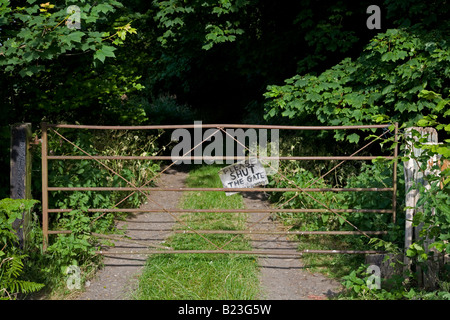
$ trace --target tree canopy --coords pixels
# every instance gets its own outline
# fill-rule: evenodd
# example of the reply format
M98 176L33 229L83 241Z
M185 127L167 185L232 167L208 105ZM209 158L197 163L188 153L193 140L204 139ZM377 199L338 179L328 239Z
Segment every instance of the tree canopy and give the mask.
M433 2L426 10L422 3L410 3L411 16L404 16L397 22L400 26L375 35L356 58L347 57L335 65L317 74L311 73L299 74L286 80L284 85L269 86L265 95L268 99L265 116L267 120L282 118L295 122L305 122L328 123L334 125L353 125L379 121L396 121L409 126L415 125L418 121L422 123L443 122L450 113L448 106L450 59L448 21L439 19L447 10ZM399 14L399 4L393 1L388 8ZM357 135L346 137L350 140L358 140ZM420 11L421 17L414 21ZM445 126L446 131L450 131L450 126Z
M25 112L29 121L39 121L45 118L52 121L82 121L87 107L98 123L105 123L121 119L128 123L149 121L160 96L171 96L180 105L186 105L200 112L203 117L212 118L211 108L215 108L218 119L241 121L250 110L254 113L262 112L263 94L267 85L279 83L297 73L320 72L349 56L355 56L375 32L364 29L368 2L316 1L278 2L258 0L166 1L56 1L46 3L23 1L4 1L0 10L1 43L0 62L4 72L1 78L4 90L2 94L2 108L11 110L9 123ZM79 28L69 27L73 12L68 9L75 5L79 10Z

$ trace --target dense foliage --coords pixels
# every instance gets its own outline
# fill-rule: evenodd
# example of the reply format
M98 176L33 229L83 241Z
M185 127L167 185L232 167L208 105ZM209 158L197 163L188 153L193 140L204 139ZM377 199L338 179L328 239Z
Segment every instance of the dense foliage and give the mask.
M427 115L433 115L441 119L449 114L446 104L427 99L426 93L430 91L447 96L450 89L448 81L450 74L450 53L448 39L448 30L437 30L431 34L425 31L415 32L410 29L391 29L374 37L365 48L361 56L354 60L347 58L331 68L318 75L299 75L287 80L285 86L270 86L265 96L270 99L266 106L266 119L285 117L299 123L305 122L325 123L335 125L351 125L364 124L380 121L400 122L403 126L411 126ZM356 134L346 137L350 142L356 142L360 139ZM339 135L336 139L343 139Z
M320 72L305 72L285 80L285 85L270 85L264 95L267 99L265 106L265 119L269 121L280 121L291 123L346 125L369 124L375 122L390 123L399 122L401 126L400 137L402 160L415 159L424 175L423 181L415 183L413 189L419 190L420 198L417 204L419 211L414 217L413 225L421 230L420 235L409 248L403 248L403 235L397 231L403 227L404 219L396 226L390 225L383 216L352 215L351 220L368 229L373 227L390 228L390 240L399 245L397 252L405 252L419 266L427 270L426 261L437 254L448 254L448 246L450 214L449 191L449 170L440 167L450 157L449 138L450 127L448 120L450 60L448 21L442 17L450 9L438 1L427 4L417 2L386 1L388 17L397 17L393 27L374 36L357 57L347 57L335 65ZM387 299L424 298L448 299L448 265L443 267L439 285L435 284L441 291L437 294L426 295L418 294L413 289L416 278L415 274L405 274L392 291L370 292L365 282L368 276L361 268L347 276L345 284L351 291L353 297ZM431 126L438 130L440 145L426 145L427 137L414 140L414 148L423 150L421 155L407 153L404 147L408 139L403 133L403 129L412 126ZM374 182L384 180L383 185L391 178L384 172L387 167L376 164L361 167L362 172L355 176L349 171L344 180L347 186L367 186ZM336 202L345 207L387 206L389 200L382 197L373 197L370 193L366 196L347 197L322 194L321 199L331 207ZM333 229L333 223L328 223L328 213L315 217L295 217L295 221L302 223L302 228L320 228ZM362 133L335 131L334 140L356 144L371 133ZM309 171L294 172L293 179L301 184L311 179ZM314 205L310 200L299 197L289 205L297 208ZM376 248L393 249L392 242L370 240ZM429 168L429 174L425 173L431 157L441 159ZM404 208L401 204L398 208L398 215L403 218ZM404 16L398 14L408 6L408 15ZM383 139L383 146L388 141L392 141L392 137ZM426 251L427 245L436 251ZM282 198L290 198L287 193ZM333 217L337 223L340 218Z
M50 237L48 251L55 263L46 272L52 272L56 266L66 266L71 264L80 265L92 259L99 242L91 233L109 233L114 231L114 220L122 216L118 213L88 213L86 209L93 208L101 209L113 208L127 196L126 202L121 202L119 208L139 207L145 198L141 193L107 192L69 192L59 191L50 193L49 202L49 208L74 209L70 212L50 216L50 229L55 230L71 230L72 234ZM110 170L91 160L82 160L69 163L62 161L51 161L49 168L49 185L59 187L119 187L129 186L125 179L133 185L154 184L148 183L159 169L159 165L149 161L131 161L109 160L103 162ZM76 148L55 134L51 134L49 148L51 153L62 155L83 155L80 148L90 154L107 155L152 155L156 153L155 136L123 131L108 131L99 133L83 132L79 133L71 131L58 132L75 143L79 148ZM113 145L109 141L117 141ZM114 173L118 173L122 178Z
M0 290L0 300L16 299L19 294L25 294L37 291L43 288L44 284L26 280L23 273L24 265L24 260L28 259L28 254L23 254L17 247L18 237L15 230L11 226L16 219L21 219L23 211L30 211L36 203L36 200L20 200L7 198L0 200Z

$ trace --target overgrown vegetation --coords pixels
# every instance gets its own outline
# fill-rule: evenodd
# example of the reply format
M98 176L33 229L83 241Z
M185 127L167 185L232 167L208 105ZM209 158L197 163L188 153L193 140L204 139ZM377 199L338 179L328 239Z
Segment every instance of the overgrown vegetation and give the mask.
M392 186L392 164L387 161L377 161L373 163L357 161L304 161L302 162L281 162L278 174L270 176L270 187L328 188L382 188L388 188ZM389 230L389 234L383 238L400 244L403 234L403 229L398 226L405 222L401 218L397 225L392 225L392 215L384 213L342 212L337 215L333 211L318 213L313 212L297 213L277 213L277 219L288 226L293 230L312 231L356 231L355 226L360 230L367 231L380 231ZM269 199L278 207L297 209L325 209L324 205L332 209L392 209L392 192L358 192L352 191L330 192L306 192L310 195L300 192L275 192L271 194ZM367 250L371 249L368 238L362 235L303 235L298 237L300 250L311 249L334 250ZM339 254L323 255L305 254L303 259L308 267L324 272L333 277L340 278L350 272L364 262L364 255ZM299 133L296 137L289 137L281 145L289 145L288 141L293 140L291 150L282 149L283 155L337 155L339 151L327 152L319 145L309 143L310 139L303 139ZM356 150L369 141L365 141L355 146L343 144L347 149ZM403 182L401 178L398 185L399 199L403 198ZM334 150L342 150L338 143L334 145ZM402 206L401 200L397 205ZM336 169L330 172L332 168Z
M179 299L196 300L200 299L215 300L255 299L258 294L258 280L257 275L258 269L255 257L239 254L158 254L150 257L140 278L139 287L135 295L136 299ZM209 213L190 213L179 217L184 223L175 225L174 230L186 230L186 225L195 230L241 230L245 228L246 214L207 212ZM183 197L181 207L187 209L236 209L243 208L242 196L238 194L227 197L224 192L188 192ZM166 241L166 245L176 250L216 250L216 247L197 234L175 234ZM218 176L219 167L211 165L200 167L191 171L187 180L187 187L221 187L221 182ZM248 239L242 236L238 236L223 249L230 250L250 250L251 246ZM208 240L220 247L233 238L232 234L205 234Z
M31 210L37 201L32 200L0 199L0 290L0 300L11 300L33 292L38 291L44 287L44 284L27 280L28 275L24 274L24 264L29 256L21 251L18 247L18 243L19 239L17 235L17 231L12 226L17 219L22 219L23 213Z
M397 272L391 279L381 279L381 288L370 287L372 274L367 274L363 256L347 255L306 255L302 258L308 266L342 280L347 290L339 298L344 299L449 299L449 263L441 265L433 291L427 291L423 289L414 270L419 267L427 273L428 267L427 262L437 258L443 261L449 249L448 245L450 216L449 189L449 170L440 168L442 162L435 162L431 168L429 160L437 154L443 162L447 157L447 149L441 145L426 145L427 137L423 137L413 130L414 139L410 139L415 148L424 150L420 155L407 153L404 149L406 137L401 136L402 144L400 160L415 159L424 173L424 181L417 181L412 188L419 190L420 198L416 206L422 209L414 216L413 223L414 227L420 227L420 237L408 248L404 248L405 202L405 183L403 175L403 165L400 161L398 173L397 221L393 224L391 215L383 213L341 213L337 215L331 212L321 213L278 213L277 218L293 230L318 231L348 230L355 231L354 225L360 230L387 230L388 234L384 236L374 236L369 239L361 236L308 235L298 237L300 249L347 249L364 250L373 249L385 251L391 255L398 255L392 263ZM327 178L318 178L325 170L322 166L291 164L281 166L279 174L271 177L271 186L309 188L307 187L328 188L337 186L347 188L386 188L392 186L392 162L376 160L371 163L364 163L345 175L345 179ZM292 192L272 193L271 201L289 208L300 208L323 209L323 204L332 209L392 209L392 192L348 192L334 193L330 192L310 193L317 201L301 192L294 198L288 202L296 193ZM411 260L413 269L405 268L401 254L406 254ZM384 144L392 142L392 137L387 139ZM305 147L309 152L313 147ZM434 250L426 251L426 247ZM286 181L286 177L293 182Z
M420 192L420 199L416 206L424 208L413 218L415 227L422 226L420 238L408 248L403 248L404 205L398 207L397 214L399 218L396 225L390 224L383 216L371 215L369 219L357 214L346 217L359 223L366 228L381 227L390 229L390 238L370 241L375 248L397 253L405 253L419 266L426 268L426 261L438 254L448 255L449 224L450 220L448 169L441 169L439 165L449 158L449 131L448 118L450 114L448 96L450 88L447 80L450 72L448 38L448 21L440 20L441 14L448 13L448 8L442 10L441 2L434 2L428 6L418 1L385 1L388 17L394 18L392 27L372 37L357 56L344 58L339 62L318 72L303 72L287 79L283 85L270 85L266 90L265 119L272 122L342 125L355 125L376 122L390 124L400 122L400 147L405 145L404 129L413 126L433 126L439 134L440 145L425 145L426 137L414 142L416 147L425 150L420 157L408 154L401 148L400 162L411 158L421 164L420 170L424 172L431 156L437 156L441 162L434 163L429 175L424 175L424 181L412 186ZM363 269L354 264L353 270L346 278L346 285L351 289L353 298L401 299L416 298L448 298L448 264L444 269L435 293L420 293L414 273L405 273L402 280L389 291L369 293L361 278ZM369 181L382 181L385 185L389 180L382 165L375 163L362 168L361 172L349 170L340 181L346 186L370 186ZM323 201L331 206L337 199L342 206L365 208L372 205L387 206L389 198L380 197L367 193L361 197L326 194L320 196ZM330 221L328 215L309 216L299 218L303 228L329 228L345 226L337 217ZM364 132L360 133L335 131L333 142L344 142L355 145L371 134ZM309 168L300 168L295 172L287 175L300 183L309 179ZM431 245L436 251L425 252L424 239L433 239ZM309 207L308 199L299 198L294 207ZM327 145L331 144L319 136L318 140ZM399 15L408 6L409 11ZM404 198L401 193L398 198L401 202ZM331 259L328 265L333 265L335 260ZM400 183L403 172L399 170ZM387 141L392 141L392 137L385 137ZM323 180L318 184L325 185ZM399 183L399 190L403 189Z
M131 193L117 192L71 191L50 192L49 203L50 208L73 209L69 212L50 214L49 230L70 230L71 234L50 235L48 247L43 259L51 259L52 263L40 268L41 276L50 281L50 287L58 285L54 281L61 281L60 277L55 275L65 276L65 268L70 265L80 266L83 274L88 275L97 268L100 258L94 254L100 242L90 233L110 233L115 232L115 220L126 216L122 213L105 213L101 212L89 213L88 209L102 209L113 208L120 202L117 208L139 207L143 199L143 195L137 192L128 197L124 203L120 201ZM59 130L60 134L74 143L77 148L53 132L49 138L49 153L60 155L85 155L81 149L90 154L103 155L152 155L157 152L156 137L150 134L140 134L135 132L119 131L91 132L86 131L76 132L68 130ZM89 187L108 186L113 187L128 186L127 182L122 179L114 173L93 160L58 160L49 162L49 185L57 187ZM101 162L119 174L125 179L134 185L142 185L151 179L159 169L159 165L149 161L102 160Z
M5 209L6 215L2 222L7 229L2 230L3 247L12 252L14 256L6 256L3 268L8 267L9 273L5 273L4 277L18 277L19 271L23 271L28 279L38 282L41 286L29 287L8 287L9 297L15 296L9 290L23 289L22 293L29 293L31 288L40 289L45 286L45 293L60 297L69 292L65 285L67 266L79 266L83 280L87 280L101 264L101 259L95 252L101 242L90 233L115 233L115 219L125 218L126 214L122 213L88 212L88 209L98 209L139 207L144 198L142 194L135 192L58 191L49 193L49 207L59 209L71 209L71 212L49 213L49 230L70 230L70 234L50 235L47 250L42 252L43 238L40 219L36 214L32 214L29 224L26 250L22 253L17 247L15 237L9 224L21 215L19 204L23 204L18 200L14 202L2 202L9 205ZM115 175L115 171L134 185L155 185L149 182L159 170L159 164L152 161L102 160L114 173L93 160L87 160L49 160L49 186L60 187L119 187L128 186L127 182ZM55 133L49 133L49 155L85 155L80 149L95 155L154 155L159 151L156 140L161 134L118 131L96 132L65 130L59 130L60 136ZM25 200L24 205L36 204L35 200ZM34 193L39 192L40 186L36 184ZM64 138L72 141L77 147L67 142ZM39 167L39 156L34 163ZM36 205L35 210L40 208Z

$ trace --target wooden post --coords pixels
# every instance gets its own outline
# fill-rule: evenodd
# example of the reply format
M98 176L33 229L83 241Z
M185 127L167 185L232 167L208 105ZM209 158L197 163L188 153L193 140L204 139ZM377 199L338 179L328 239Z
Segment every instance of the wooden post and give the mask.
M405 185L406 199L405 206L407 207L405 221L405 249L408 249L410 245L420 239L419 234L422 226L413 227L412 221L416 212L421 212L423 208L417 208L416 204L420 196L418 188L413 188L415 184L420 184L427 188L431 188L423 176L429 174L432 167L439 159L433 158L428 160L427 164L427 168L425 172L420 171L421 164L414 159L409 159L404 165ZM424 274L420 267L416 265L416 269L419 285L430 288L434 286L435 277L435 273L437 273L435 260L428 263L428 273ZM414 127L406 129L406 139L413 139L412 130L419 132L421 137L427 136L428 144L438 144L438 135L436 130L433 128ZM418 157L422 154L423 150L415 148L410 141L407 141L407 150L411 156ZM429 252L429 245L433 240L425 238L424 245L425 252ZM411 261L405 256L405 261L406 267L411 268ZM414 137L415 141L418 138Z
M31 123L22 123L20 124L15 124L11 126L10 165L10 197L13 199L31 199L31 153L29 149L31 136ZM17 219L13 223L13 227L16 231L19 239L19 246L22 250L25 245L30 218L28 210L22 213L22 219Z

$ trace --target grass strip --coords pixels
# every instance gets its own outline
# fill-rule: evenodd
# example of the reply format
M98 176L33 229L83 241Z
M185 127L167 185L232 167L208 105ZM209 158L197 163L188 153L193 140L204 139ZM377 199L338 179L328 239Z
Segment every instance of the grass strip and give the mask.
M135 299L144 300L234 300L247 300L257 298L259 292L258 271L256 256L232 254L161 254L149 257L139 281L139 286L134 295ZM244 230L247 218L245 213L190 213L179 217L193 229L220 230ZM244 208L242 196L238 194L227 197L224 192L187 192L183 195L182 208L187 209L237 209ZM209 165L196 168L190 172L187 181L187 187L222 187L218 174L219 167L215 165ZM196 250L217 249L197 234L174 234L166 240L166 244L176 250ZM252 250L250 240L242 234L223 249L236 250ZM203 235L217 246L221 246L231 239L232 234L207 234ZM187 228L178 223L174 228L179 229Z

